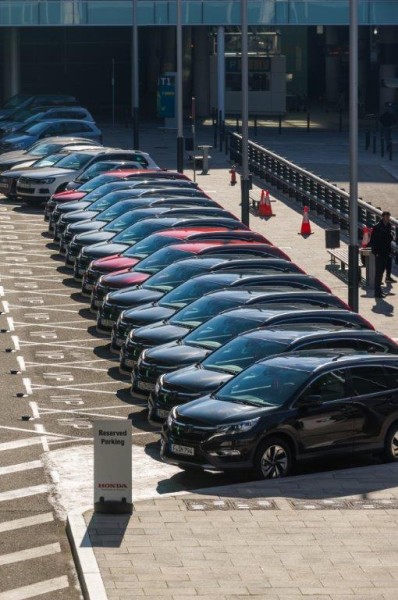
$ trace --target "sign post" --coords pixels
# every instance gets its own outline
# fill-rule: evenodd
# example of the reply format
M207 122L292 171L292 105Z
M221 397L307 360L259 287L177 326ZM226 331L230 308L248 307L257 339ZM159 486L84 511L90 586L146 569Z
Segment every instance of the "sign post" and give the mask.
M131 420L94 420L93 424L94 428L94 509L96 513L125 514L132 514L132 431Z
M166 72L163 76L159 77L157 89L157 116L165 119L165 128L175 129L177 127L176 104L176 72Z

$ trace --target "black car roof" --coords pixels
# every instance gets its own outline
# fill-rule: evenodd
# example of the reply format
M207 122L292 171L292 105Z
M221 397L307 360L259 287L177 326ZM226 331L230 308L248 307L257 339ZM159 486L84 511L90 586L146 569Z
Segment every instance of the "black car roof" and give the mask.
M325 324L325 327L320 328L318 324L301 324L301 328L295 328L294 324L290 324L283 327L274 327L246 332L237 337L246 337L259 339L280 340L292 345L308 342L322 340L337 340L351 338L355 340L381 341L385 341L392 345L393 341L389 339L381 332L370 330L351 330L339 325L331 325ZM398 352L398 344L397 346L397 354Z
M309 372L314 372L321 371L332 366L338 368L342 367L370 365L378 364L394 366L398 367L398 356L391 354L376 354L356 353L351 351L335 350L302 350L304 351L290 352L258 361L258 364L265 364L272 361L272 364L282 366L294 365L294 368L305 370Z
M295 318L295 314L300 313L300 318L311 318L312 316L316 319L322 318L323 319L331 318L347 320L347 323L361 323L365 324L366 322L361 316L348 310L331 308L315 307L303 310L301 306L297 304L297 307L285 309L273 309L268 306L264 308L246 307L229 310L222 313L224 316L227 315L233 316L233 318L263 318L264 321L282 318Z

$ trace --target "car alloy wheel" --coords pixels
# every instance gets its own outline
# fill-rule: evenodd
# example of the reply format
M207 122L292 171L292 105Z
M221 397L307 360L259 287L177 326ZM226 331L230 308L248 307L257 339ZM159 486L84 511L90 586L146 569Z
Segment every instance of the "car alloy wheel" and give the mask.
M386 462L394 462L398 461L398 423L394 423L390 428L385 438L384 455Z
M259 448L256 454L255 461L255 469L258 476L262 479L272 479L287 476L291 470L292 464L292 453L287 443L283 440L279 438L268 438Z

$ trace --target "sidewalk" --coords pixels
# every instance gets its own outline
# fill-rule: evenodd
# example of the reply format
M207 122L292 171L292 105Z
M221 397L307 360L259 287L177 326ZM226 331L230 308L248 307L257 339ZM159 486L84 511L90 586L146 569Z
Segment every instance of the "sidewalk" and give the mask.
M82 575L89 590L85 597L95 600L132 600L136 598L184 600L238 600L250 597L267 600L395 600L398 596L398 542L395 529L398 524L398 465L374 465L293 477L274 482L255 482L176 494L160 495L161 486L154 486L153 499L134 500L134 512L131 518L93 515L89 510L84 516L69 514L70 536L78 551ZM278 196L270 189L274 216L266 221L252 215L250 225L280 247L305 271L321 279L341 298L347 300L347 285L329 266L324 230L332 224L310 215L313 235L304 240L299 234L302 214L298 207ZM348 189L345 174L342 137L333 133L311 138L295 132L284 132L282 140L270 134L266 145L293 160L301 155L303 166L323 164L336 177L328 177ZM228 157L213 148L209 175L197 175L198 184L227 209L240 216L240 186L230 186ZM382 193L398 208L398 186L382 181L381 175L395 183L398 176L398 163L385 165L377 155L361 152L359 173L366 173L366 182L360 183L360 194L379 199ZM398 302L394 284L385 300L376 300L364 290L360 290L360 312L378 329L391 337L398 337L397 321L393 318ZM175 168L176 132L148 126L141 129L141 145L162 167ZM126 147L131 145L131 133L124 128L105 130L105 142ZM198 131L197 144L212 143L211 127ZM92 504L91 490L79 488L86 507ZM259 197L261 188L256 185L250 194ZM191 168L187 167L186 174L192 176Z

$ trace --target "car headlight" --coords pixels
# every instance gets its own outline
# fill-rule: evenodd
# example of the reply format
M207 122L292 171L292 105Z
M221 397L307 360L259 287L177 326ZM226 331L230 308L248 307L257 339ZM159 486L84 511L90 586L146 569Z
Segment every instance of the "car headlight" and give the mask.
M55 177L51 177L47 178L37 179L34 181L39 184L49 184L54 182L55 181Z
M140 355L137 361L137 368L141 368L140 367L142 363L145 358L146 352L146 350L143 350Z
M171 428L176 418L176 407L174 407L170 412L167 418L167 425L170 429Z
M157 380L155 385L155 389L154 390L155 394L159 394L161 389L163 385L164 379L164 374L162 374Z
M234 434L245 433L253 428L259 421L260 417L244 421L237 423L218 427L216 432L223 433L227 433Z

